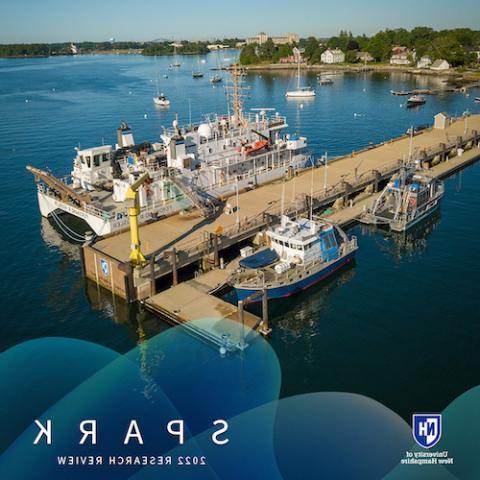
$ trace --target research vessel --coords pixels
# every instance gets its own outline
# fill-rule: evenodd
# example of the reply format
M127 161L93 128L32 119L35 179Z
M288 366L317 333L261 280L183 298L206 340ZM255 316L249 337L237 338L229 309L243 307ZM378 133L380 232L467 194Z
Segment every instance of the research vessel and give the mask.
M44 217L55 216L63 212L82 218L97 235L106 235L129 226L125 197L128 187L142 174L148 171L150 179L138 192L141 209L140 223L152 221L160 217L196 207L204 215L211 214L214 200L228 197L236 192L280 179L288 172L302 170L312 164L313 159L307 149L307 140L304 136L283 133L288 126L285 116L267 109L248 112L243 111L241 74L234 67L231 84L226 88L231 100L233 113L229 115L210 114L205 116L201 123L181 127L176 119L170 128L164 128L159 141L136 143L131 129L125 122L117 129L117 145L105 145L78 150L70 176L61 179L48 172L32 167L27 168L36 176L40 212Z
M349 238L341 228L331 223L318 219L301 218L294 220L282 215L280 224L267 230L266 234L269 240L270 246L245 257L239 263L240 268L233 274L230 280L240 300L260 301L262 297L256 294L266 291L268 300L291 296L325 279L354 260L355 253L358 248L356 237Z
M438 208L441 199L444 193L444 186L442 182L414 168L404 167L398 174L394 175L373 204L362 213L359 219L362 223L387 226L393 231L405 231L426 217Z

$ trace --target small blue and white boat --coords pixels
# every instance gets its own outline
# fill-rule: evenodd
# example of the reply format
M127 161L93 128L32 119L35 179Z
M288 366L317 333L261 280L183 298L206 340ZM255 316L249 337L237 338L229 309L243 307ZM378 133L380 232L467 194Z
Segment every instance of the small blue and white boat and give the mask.
M231 281L236 291L239 301L252 297L251 301L261 301L261 295L254 295L266 289L268 299L287 297L306 289L330 276L340 269L354 260L354 256L357 249L357 241L355 237L349 238L338 226L324 221L302 218L294 221L283 215L280 225L269 229L266 233L270 241L270 247L259 251L241 260L239 269L232 277Z

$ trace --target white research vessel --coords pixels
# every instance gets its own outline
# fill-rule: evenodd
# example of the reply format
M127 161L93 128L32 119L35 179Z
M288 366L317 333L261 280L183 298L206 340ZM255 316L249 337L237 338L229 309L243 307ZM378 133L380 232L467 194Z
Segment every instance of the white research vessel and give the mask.
M131 129L124 122L117 131L117 145L106 145L78 150L71 175L64 179L56 178L51 174L32 167L27 167L35 176L38 181L38 198L41 214L45 217L54 216L58 221L58 213L66 212L84 220L97 235L107 235L129 226L127 208L124 202L128 187L144 172L149 172L150 180L139 190L139 199L141 208L140 223L151 221L196 206L206 215L211 210L212 200L228 197L240 189L250 188L280 179L287 173L307 168L314 161L307 149L306 137L296 135L286 135L282 133L288 126L285 117L278 114L267 115L266 109L245 114L243 110L241 90L241 75L234 67L230 94L233 105L233 115L206 115L202 123L181 128L175 120L170 129L164 129L159 142L136 144Z

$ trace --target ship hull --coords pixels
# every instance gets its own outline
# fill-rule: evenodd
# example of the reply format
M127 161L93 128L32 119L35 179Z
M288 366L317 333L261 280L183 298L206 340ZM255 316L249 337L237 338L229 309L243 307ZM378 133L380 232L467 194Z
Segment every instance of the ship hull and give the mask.
M117 212L114 218L108 218L101 215L96 215L45 193L44 191L38 190L38 198L39 208L42 216L47 218L52 216L52 212L57 210L65 212L77 217L85 221L96 235L103 236L122 230L129 227L128 216L126 212ZM282 178L285 173L285 167L281 166L270 170L264 171L241 180L236 183L229 184L210 189L205 189L208 196L217 198L234 194L238 185L239 190L249 187L252 182L257 185L267 184ZM179 212L185 208L185 202L179 201L172 201L160 206L150 207L150 211L156 213L157 217L171 215ZM309 167L310 159L306 156L291 165L300 171ZM141 224L151 220L152 216L150 212L144 209L140 215L139 222Z
M267 298L270 300L274 299L285 298L300 292L328 278L347 265L353 262L355 257L355 251L353 251L342 257L310 276L288 285L270 288L267 288ZM236 285L234 286L238 299L243 301L252 295L262 290L261 288L244 288ZM252 303L261 301L261 296L257 296L252 301Z
M392 231L399 232L405 231L422 221L438 209L440 199L436 199L434 203L429 206L425 211L420 214L415 218L407 223L403 222L394 223L390 224L390 228Z

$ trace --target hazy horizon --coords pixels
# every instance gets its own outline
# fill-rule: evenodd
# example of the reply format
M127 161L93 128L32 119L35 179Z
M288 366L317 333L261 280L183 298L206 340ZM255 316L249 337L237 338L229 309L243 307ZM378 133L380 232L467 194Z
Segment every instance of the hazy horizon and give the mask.
M190 40L208 40L216 38L238 37L243 38L264 31L270 35L279 35L289 32L298 33L302 38L307 36L328 37L338 34L340 30L352 31L353 35L371 35L381 30L400 28L410 29L416 26L427 26L437 29L464 27L480 29L480 14L476 3L472 0L462 0L461 5L445 0L419 2L412 0L405 0L398 11L381 0L373 0L361 5L352 0L340 0L334 3L323 1L299 0L295 3L279 0L274 3L243 0L236 11L233 5L229 8L220 0L201 1L183 0L181 11L176 13L178 4L148 0L143 0L133 5L125 0L103 0L100 4L92 0L84 0L81 4L68 0L46 0L39 2L32 0L19 0L10 4L0 0L0 43L41 43L94 41L101 42L114 38L118 41L150 41L160 38Z

